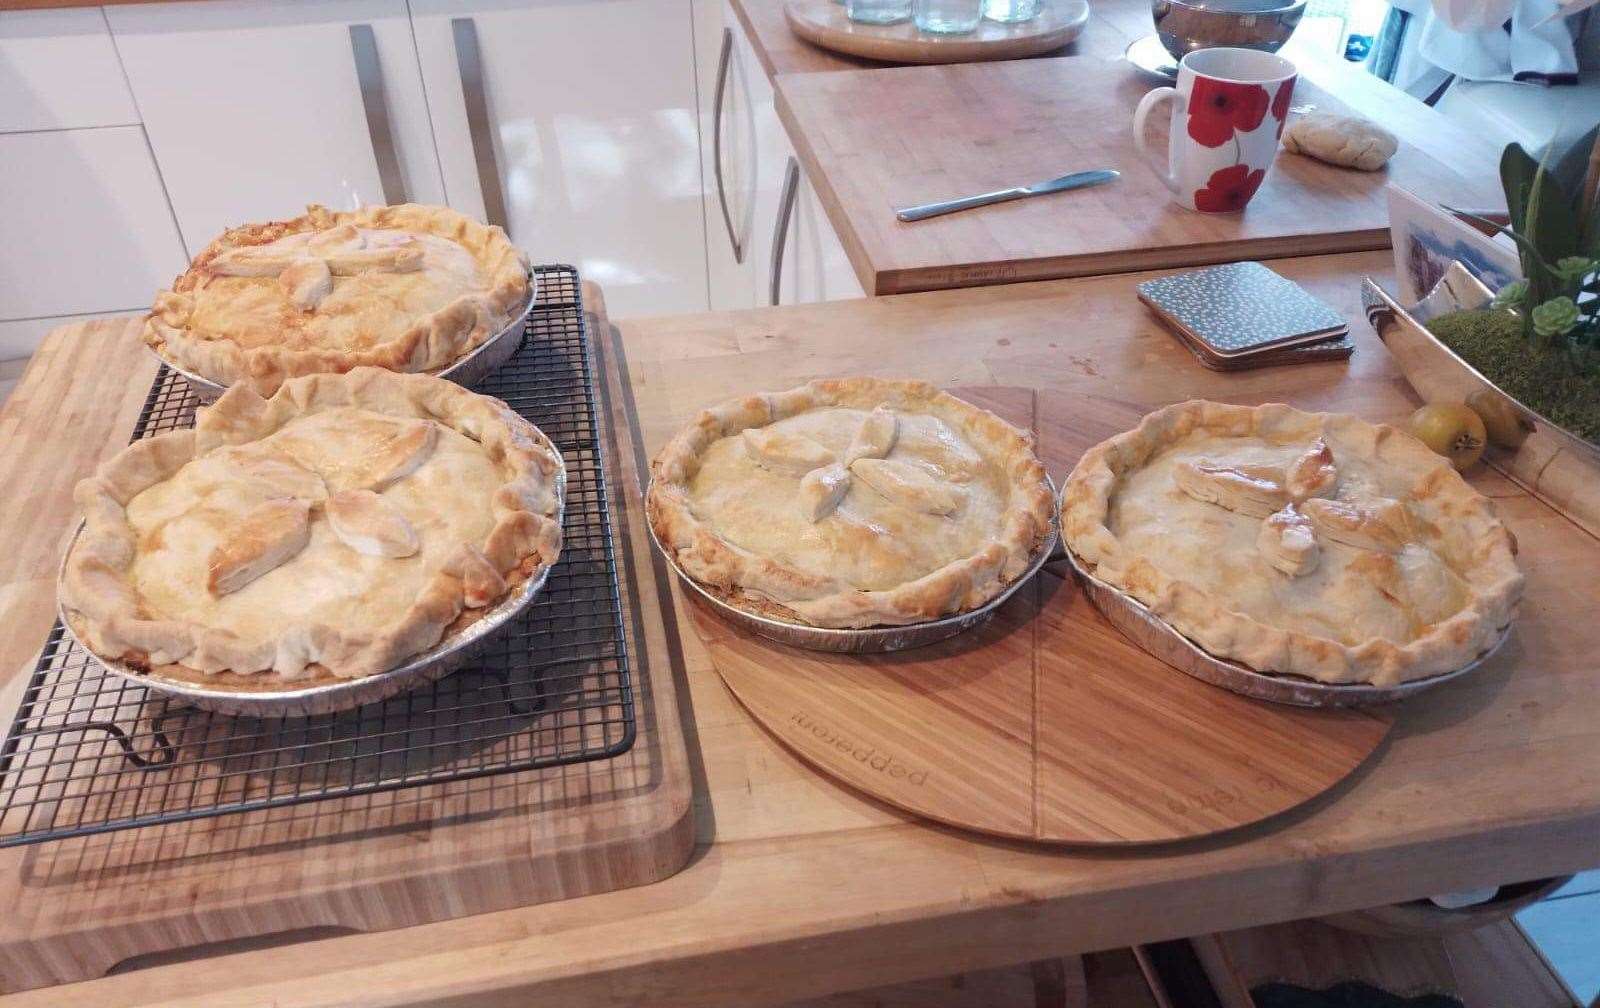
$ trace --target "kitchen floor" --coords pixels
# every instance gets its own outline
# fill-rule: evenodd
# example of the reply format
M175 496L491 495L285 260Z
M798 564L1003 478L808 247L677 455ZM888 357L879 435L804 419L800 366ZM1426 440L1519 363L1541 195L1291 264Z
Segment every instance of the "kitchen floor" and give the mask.
M1578 874L1565 886L1544 900L1517 915L1517 921L1582 1003L1600 1002L1600 869Z

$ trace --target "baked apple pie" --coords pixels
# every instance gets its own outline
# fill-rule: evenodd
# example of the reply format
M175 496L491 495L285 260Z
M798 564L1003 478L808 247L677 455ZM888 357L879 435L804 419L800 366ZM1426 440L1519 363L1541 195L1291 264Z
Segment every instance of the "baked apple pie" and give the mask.
M361 368L342 375L313 375L289 380L268 400L239 385L198 413L194 429L167 432L131 444L79 484L75 493L86 522L64 565L62 602L70 628L92 652L175 681L219 685L290 683L368 676L398 666L469 624L558 559L566 473L560 455L543 434L500 402L438 378Z
M1133 430L1109 439L1085 453L1063 488L1061 521L1066 542L1091 575L1131 595L1211 654L1265 672L1295 675L1327 682L1389 685L1452 671L1471 662L1491 646L1513 617L1523 586L1512 539L1487 502L1442 458L1405 433L1346 415L1308 413L1277 404L1252 408L1192 400L1151 413Z
M1031 435L960 399L922 382L848 378L818 381L780 393L736 399L705 410L663 448L653 462L647 509L655 535L683 571L721 598L750 612L812 626L849 628L922 622L979 608L1021 575L1051 532L1053 507L1043 466L1034 454Z
M434 372L450 366L505 328L520 313L530 294L527 262L499 227L482 225L446 207L406 204L337 212L316 205L294 220L248 225L230 229L199 254L170 289L159 293L143 330L144 339L164 359L186 371L226 387L247 379L261 395L271 395L284 379L312 373L341 373L362 365L403 372Z

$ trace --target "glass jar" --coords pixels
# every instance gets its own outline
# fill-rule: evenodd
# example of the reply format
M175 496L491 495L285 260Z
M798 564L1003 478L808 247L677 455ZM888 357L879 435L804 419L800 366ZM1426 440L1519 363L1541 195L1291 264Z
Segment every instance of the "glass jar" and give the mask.
M902 22L911 16L912 0L845 0L846 12L849 19L857 23L884 25Z
M986 0L984 7L984 18L1003 23L1014 23L1028 21L1038 16L1042 6L1042 0Z
M920 31L938 34L964 34L973 32L977 27L983 15L984 0L915 0L915 10L914 15L916 26Z

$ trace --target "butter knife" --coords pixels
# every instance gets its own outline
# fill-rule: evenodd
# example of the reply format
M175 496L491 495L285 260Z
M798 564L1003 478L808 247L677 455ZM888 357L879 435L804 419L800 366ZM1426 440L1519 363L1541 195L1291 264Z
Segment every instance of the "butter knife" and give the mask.
M948 200L896 209L896 217L902 221L917 221L962 210L1039 195L1096 185L1117 179L1120 174L1117 170L1103 169L1073 173L1029 186L1012 188Z

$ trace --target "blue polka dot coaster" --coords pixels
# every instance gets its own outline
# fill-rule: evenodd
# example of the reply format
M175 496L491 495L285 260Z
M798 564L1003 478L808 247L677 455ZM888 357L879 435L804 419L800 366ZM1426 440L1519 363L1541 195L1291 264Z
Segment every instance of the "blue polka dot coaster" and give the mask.
M1256 262L1240 262L1154 279L1137 285L1138 297L1186 340L1205 363L1214 367L1225 362L1238 366L1242 357L1326 340L1349 331L1344 317L1298 285Z

